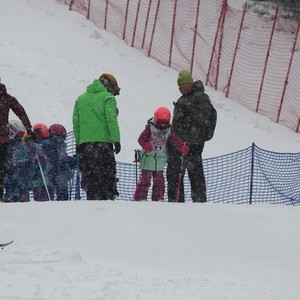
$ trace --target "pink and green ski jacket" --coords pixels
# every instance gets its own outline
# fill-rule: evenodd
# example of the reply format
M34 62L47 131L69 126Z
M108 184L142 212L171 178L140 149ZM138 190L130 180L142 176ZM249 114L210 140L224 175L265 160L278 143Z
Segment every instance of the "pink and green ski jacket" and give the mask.
M155 125L152 118L148 122L144 130L140 135L138 141L142 148L141 154L141 158L140 169L142 170L159 171L163 171L166 163L167 158L166 151L166 144L168 140L178 149L182 148L184 143L176 134L173 130L171 126L160 128ZM153 149L151 152L147 153L144 149L146 144L151 144Z

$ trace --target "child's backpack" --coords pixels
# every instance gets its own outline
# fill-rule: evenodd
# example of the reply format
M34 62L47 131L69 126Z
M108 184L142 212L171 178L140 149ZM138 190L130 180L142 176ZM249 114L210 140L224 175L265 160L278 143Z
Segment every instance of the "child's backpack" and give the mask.
M206 126L205 136L204 137L205 141L207 141L211 140L214 134L215 129L217 121L217 113L216 109L212 106L212 110L211 112L207 123Z

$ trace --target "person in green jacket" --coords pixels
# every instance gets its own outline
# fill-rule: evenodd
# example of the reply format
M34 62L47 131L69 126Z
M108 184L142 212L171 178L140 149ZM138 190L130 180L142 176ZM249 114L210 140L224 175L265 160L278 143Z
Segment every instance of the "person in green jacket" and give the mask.
M114 153L118 154L121 150L120 139L120 132L117 117L117 109L115 96L119 95L120 89L116 79L112 74L104 73L97 79L92 82L87 88L86 92L79 96L75 103L73 114L73 128L76 146L76 151L79 155L81 167L83 172L85 181L87 198L89 200L114 200L117 194L116 185L116 163Z

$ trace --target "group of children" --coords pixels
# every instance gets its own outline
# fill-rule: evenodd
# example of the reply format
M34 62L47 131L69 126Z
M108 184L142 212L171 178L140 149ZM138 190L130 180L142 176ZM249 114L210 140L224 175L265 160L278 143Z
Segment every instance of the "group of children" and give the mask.
M6 164L6 174L4 185L6 193L4 198L9 202L26 202L30 200L30 192L32 192L35 201L39 201L56 200L69 200L69 181L73 176L73 172L76 167L77 161L77 156L68 156L67 152L66 137L66 130L64 126L60 124L54 124L49 127L41 123L33 125L33 136L27 137L25 128L20 121L9 121L9 139L10 137L8 158ZM153 177L153 182L152 201L162 201L165 193L165 181L163 173L165 165L167 160L166 147L168 140L184 155L188 153L189 149L186 143L179 138L172 129L170 122L171 116L170 111L165 107L158 107L154 113L154 117L149 119L145 128L139 137L138 141L142 148L140 164L141 174L134 195L134 201L147 200L148 191L151 184L151 180Z
M64 126L60 124L54 124L49 127L41 123L35 124L33 127L34 131L32 136L28 137L25 129L21 122L17 121L9 121L9 147L6 164L6 174L4 182L5 192L5 201L10 202L26 202L30 200L30 192L32 192L35 201L41 201L54 200L54 196L58 200L68 200L69 196L68 181L72 178L73 170L76 166L76 157L68 156L65 140L66 138L66 130Z

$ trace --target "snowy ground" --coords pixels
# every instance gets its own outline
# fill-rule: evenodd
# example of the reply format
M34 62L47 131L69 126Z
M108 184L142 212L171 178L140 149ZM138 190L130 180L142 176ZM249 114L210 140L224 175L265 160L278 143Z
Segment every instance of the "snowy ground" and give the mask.
M0 243L14 239L14 244L0 250L0 300L100 300L105 299L152 300L210 300L214 299L247 300L298 300L300 296L300 262L299 258L300 244L299 236L300 228L299 207L272 205L238 206L240 205L155 203L150 202L136 203L124 201L74 201L66 202L0 204ZM137 138L156 106L164 105L172 109L172 102L180 96L176 84L177 72L146 57L109 34L98 29L84 18L52 0L0 0L0 75L9 92L17 97L27 110L32 123L43 122L48 125L61 121L70 132L72 128L71 119L74 101L92 80L105 71L116 75L122 89L118 101L120 112L119 118L122 137L122 151L116 159L132 163L134 149L138 147ZM235 151L249 146L253 142L265 149L282 152L300 152L300 136L290 130L246 109L224 97L221 93L207 88L208 93L217 109L219 116L216 134L213 140L206 145L204 156L211 157ZM232 0L237 6L239 0Z
M111 202L100 202L76 201L70 202L31 203L25 204L0 204L1 229L0 234L2 240L15 239L14 243L0 251L0 279L1 299L23 299L96 300L104 299L179 300L186 299L191 300L210 299L251 300L255 299L270 300L280 299L298 300L300 296L299 278L300 274L299 252L300 248L299 232L300 226L299 207L269 206L248 206L205 204L205 205L145 202L141 203L123 201Z

